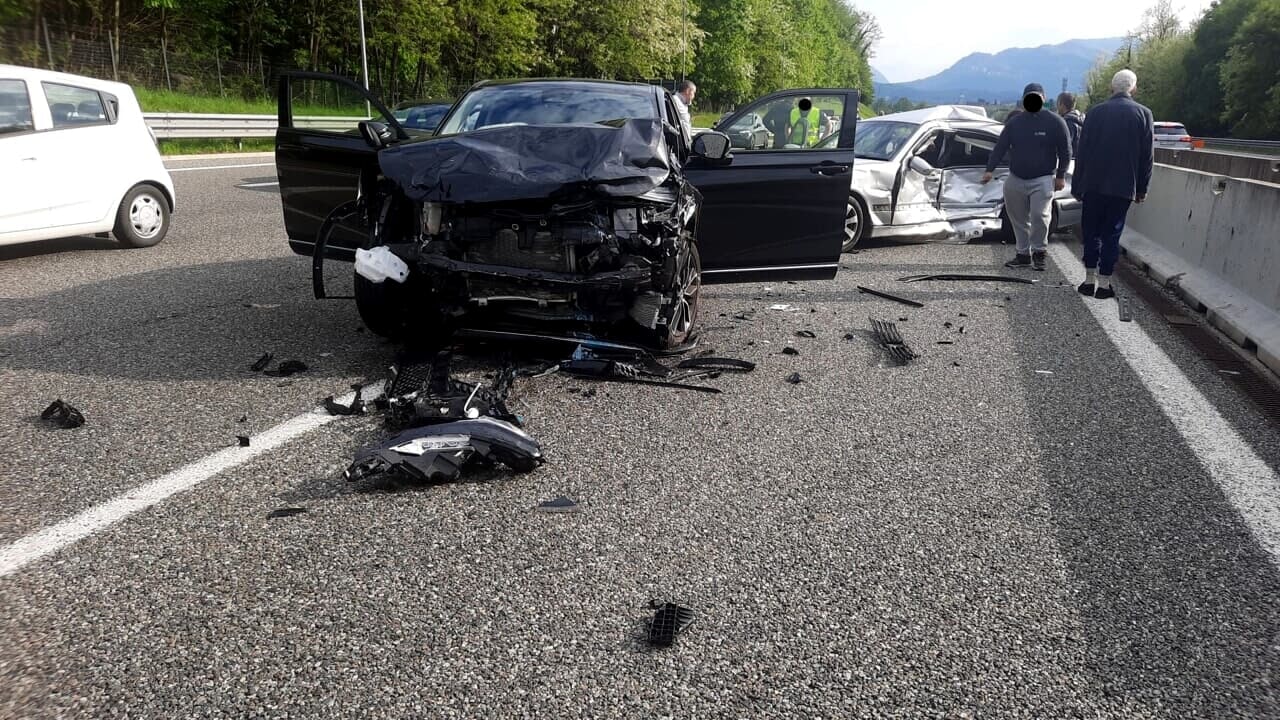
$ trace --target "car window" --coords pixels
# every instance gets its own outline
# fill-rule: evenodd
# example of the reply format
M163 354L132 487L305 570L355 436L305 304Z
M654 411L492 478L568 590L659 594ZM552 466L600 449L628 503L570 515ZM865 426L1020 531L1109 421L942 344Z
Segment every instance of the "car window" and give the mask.
M841 95L793 95L759 101L730 123L721 126L717 129L729 136L733 147L747 150L766 151L808 149L821 149L835 146L835 139L843 125L845 97Z
M45 82L41 82L48 103L54 129L87 125L107 124L109 120L101 95L97 91L79 87Z
M462 100L440 129L441 134L453 134L501 125L524 124L613 124L632 119L658 119L658 109L650 90L625 85L536 83L488 86L471 91Z
M1160 135L1172 135L1183 136L1188 134L1186 128L1181 125L1171 125L1167 126L1155 126L1155 134Z
M915 134L919 128L919 124L894 121L882 121L868 120L859 125L854 147L856 157L877 160L887 160L893 157Z
M985 166L998 139L994 136L981 136L973 134L954 134L947 138L939 160L934 166L944 168Z
M34 129L31 106L28 92L24 81L11 79L0 79L0 135L10 134L30 131Z

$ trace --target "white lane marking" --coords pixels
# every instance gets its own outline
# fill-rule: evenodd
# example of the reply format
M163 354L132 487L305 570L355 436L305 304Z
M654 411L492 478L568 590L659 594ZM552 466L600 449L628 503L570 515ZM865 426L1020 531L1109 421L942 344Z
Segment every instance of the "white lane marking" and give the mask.
M185 491L218 474L247 462L264 453L336 420L340 416L331 416L320 407L292 418L252 437L250 447L230 447L207 456L163 476L149 483L132 489L66 520L22 537L0 549L0 577L5 577L26 565L100 531L132 514L156 504L178 493ZM381 392L381 383L374 383L365 387L367 397L372 398ZM340 403L349 405L354 398L354 391L336 400Z
M1079 296L1204 467L1243 519L1257 541L1271 556L1274 563L1280 566L1280 478L1222 416L1167 355L1136 322L1120 322L1115 301L1101 301ZM1049 253L1072 285L1084 282L1084 269L1069 248L1060 243L1050 243Z
M196 167L166 168L170 173L200 170L215 170L224 169L261 167L274 166L274 162L266 163L237 164L229 165L201 166Z
M269 182L247 183L238 185L238 187L245 188L252 188L274 186L278 185L280 183L277 181L273 181Z

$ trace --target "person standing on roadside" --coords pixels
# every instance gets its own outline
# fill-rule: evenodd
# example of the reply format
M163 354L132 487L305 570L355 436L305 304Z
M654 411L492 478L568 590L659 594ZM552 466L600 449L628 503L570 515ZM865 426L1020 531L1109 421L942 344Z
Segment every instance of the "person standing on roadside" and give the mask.
M688 80L682 80L677 85L674 96L676 109L682 123L687 133L692 137L691 112L690 108L696 96L697 88L693 82Z
M1016 240L1016 256L1004 265L1010 268L1032 267L1041 271L1045 269L1045 255L1052 214L1053 193L1065 187L1065 178L1071 158L1069 131L1063 119L1052 111L1043 111L1045 93L1041 85L1032 82L1026 86L1022 103L1024 111L1008 119L994 149L990 153L986 171L981 180L983 184L990 182L996 165L1008 152L1010 171L1003 188L1005 209Z
M1068 127L1073 157L1077 156L1079 151L1079 137L1086 117L1076 108L1076 96L1069 92L1063 92L1056 98L1057 113L1062 116Z
M1113 95L1088 113L1081 132L1080 147L1073 174L1072 195L1083 202L1081 226L1083 238L1083 260L1087 277L1078 289L1080 293L1100 299L1115 298L1112 275L1119 253L1119 242L1131 203L1142 203L1146 198L1153 170L1153 116L1151 111L1131 98L1137 87L1136 73L1126 69L1116 73L1111 83Z

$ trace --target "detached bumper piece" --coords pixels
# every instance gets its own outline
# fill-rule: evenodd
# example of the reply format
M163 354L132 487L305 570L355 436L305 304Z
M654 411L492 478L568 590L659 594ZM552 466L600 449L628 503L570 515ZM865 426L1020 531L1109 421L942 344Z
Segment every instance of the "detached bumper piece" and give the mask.
M496 462L518 472L530 472L544 462L539 444L531 437L512 424L491 417L437 424L404 431L376 445L358 452L353 463L344 474L348 481L356 482L368 479L385 478L431 483L455 481L468 467L492 467Z
M454 380L450 375L451 353L441 351L431 364L409 365L397 369L386 391L388 419L393 426L410 427L436 423L487 417L521 426L523 420L510 412L505 402L516 374L514 366L506 367L498 373L491 387Z
M899 365L905 365L918 356L905 342L895 324L891 322L869 318L872 327L872 331L891 359Z

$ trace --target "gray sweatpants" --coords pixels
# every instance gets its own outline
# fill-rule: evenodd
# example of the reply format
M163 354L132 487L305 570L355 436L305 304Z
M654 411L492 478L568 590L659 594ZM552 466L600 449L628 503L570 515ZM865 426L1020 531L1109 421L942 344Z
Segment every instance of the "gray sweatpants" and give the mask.
M1016 252L1023 255L1033 252L1043 252L1046 248L1052 215L1053 175L1047 175L1030 179L1025 179L1009 174L1005 180L1004 189L1005 208L1016 240Z

